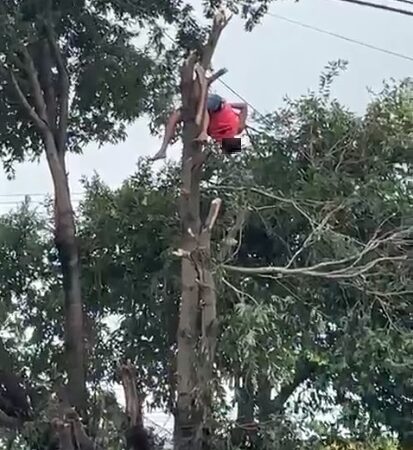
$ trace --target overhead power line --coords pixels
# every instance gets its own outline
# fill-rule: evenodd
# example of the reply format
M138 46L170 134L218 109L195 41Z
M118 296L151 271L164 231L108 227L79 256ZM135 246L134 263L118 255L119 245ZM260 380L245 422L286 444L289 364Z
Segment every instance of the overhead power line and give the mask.
M383 10L385 11L398 13L404 15L413 16L413 11L409 11L404 9L396 8L394 7L381 4L369 2L362 0L338 0L340 1L359 5Z
M413 1L411 0L393 0L396 1L407 4L412 5L413 5Z
M413 56L406 55L401 53L379 47L362 41L347 37L343 35L333 32L314 26L276 14L268 12L268 16L285 21L295 25L315 31L324 34L358 45L386 54L407 60L413 62Z

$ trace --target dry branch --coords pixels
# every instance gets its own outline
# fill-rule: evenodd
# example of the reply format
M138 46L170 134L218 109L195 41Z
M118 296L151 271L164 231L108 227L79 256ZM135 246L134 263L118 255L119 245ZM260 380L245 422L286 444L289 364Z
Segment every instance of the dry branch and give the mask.
M213 228L217 219L222 204L222 200L219 198L215 198L211 203L209 212L204 225L204 229L208 231L208 232L212 231Z
M207 79L209 87L212 83L213 83L219 78L227 73L229 71L225 68L223 68L214 73L209 77Z

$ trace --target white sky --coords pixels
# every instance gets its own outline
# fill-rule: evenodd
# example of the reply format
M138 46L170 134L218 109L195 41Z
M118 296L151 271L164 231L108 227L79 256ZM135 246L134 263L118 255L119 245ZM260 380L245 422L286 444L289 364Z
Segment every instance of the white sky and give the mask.
M267 16L259 26L251 33L244 32L241 21L234 18L224 33L214 59L216 68L227 67L230 71L223 79L259 110L264 113L281 106L284 95L294 98L317 88L320 73L328 61L340 58L349 60L349 68L334 85L333 93L351 109L362 112L369 99L367 88L380 89L383 80L392 78L399 79L412 75L413 62L379 52ZM380 47L413 57L413 18L353 5L335 0L302 0L298 3L288 0L275 2L271 8L273 13ZM130 127L127 140L119 145L107 145L100 149L93 145L89 146L81 156L69 155L67 165L75 204L81 190L80 178L84 176L91 177L95 171L113 188L134 172L137 157L153 154L160 146L160 140L150 136L146 121L142 118ZM12 181L0 176L0 213L4 213L22 199L24 194L52 193L52 185L46 164L43 159L40 164L29 163L18 166L16 178ZM217 83L217 91L231 100L239 100ZM179 146L171 149L171 157L178 157ZM167 418L158 414L155 420L162 425ZM162 168L163 162L157 162L155 168ZM193 2L199 7L200 0ZM387 5L393 2L383 0ZM40 196L32 200L42 200ZM172 426L168 421L167 428Z
M341 101L356 111L362 111L369 98L367 88L379 89L383 80L393 78L399 79L412 75L413 62L379 52L267 16L259 26L251 33L244 32L241 21L235 17L223 34L215 58L215 67L227 67L230 71L223 79L261 112L270 111L280 106L285 95L295 98L305 93L308 89L317 88L320 73L328 61L340 58L349 60L349 68L334 85L334 93ZM271 12L358 40L413 57L413 18L354 5L336 0L302 0L297 3L290 0L274 2ZM90 145L81 156L68 155L68 167L71 187L74 194L81 191L80 177L85 176L91 177L95 171L111 186L117 186L127 177L132 174L138 157L151 154L158 149L161 140L150 136L145 119L140 119L130 128L127 140L119 145L107 145L100 149L95 145ZM18 166L15 180L9 181L4 177L0 177L0 213L5 212L26 194L51 193L52 183L45 162L29 163ZM217 82L216 89L230 100L238 100ZM179 147L171 148L171 157L178 157ZM164 162L157 162L155 168L161 168ZM201 0L195 0L194 4L199 5ZM79 199L79 195L74 195L74 200ZM38 196L32 200L42 200Z

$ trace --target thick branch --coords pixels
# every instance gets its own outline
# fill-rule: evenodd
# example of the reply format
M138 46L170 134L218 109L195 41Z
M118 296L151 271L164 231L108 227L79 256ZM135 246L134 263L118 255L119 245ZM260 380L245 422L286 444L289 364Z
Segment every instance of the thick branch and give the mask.
M223 30L231 19L231 16L227 17L226 16L224 11L219 11L215 16L211 32L208 40L203 50L202 59L202 66L206 69L210 68L212 57L213 55L221 34Z
M41 45L41 62L40 81L42 85L43 90L47 108L49 123L50 127L55 131L56 121L57 108L56 101L56 94L53 82L52 61L50 52L50 48L47 40L42 40Z
M27 74L29 79L34 100L36 111L41 119L46 124L48 124L47 108L44 100L41 86L38 77L38 73L36 69L35 65L29 51L24 45L22 49L23 58L25 63L26 69Z
M102 450L100 446L99 446L91 439L87 435L81 422L79 416L76 411L71 408L66 413L65 418L67 422L71 425L73 437L76 444L76 448L80 448L80 450Z
M22 105L26 112L39 130L44 131L47 129L47 125L41 118L37 113L33 107L31 106L26 97L21 89L16 77L12 71L10 70L11 81L18 97Z
M298 387L305 381L313 376L317 368L317 365L306 360L299 360L296 365L295 374L293 380L289 383L283 385L280 390L278 394L271 403L271 413L276 415L282 413L285 407L286 403Z
M0 411L0 427L15 429L19 428L22 424L22 423L19 419L12 417L9 416L1 410Z
M124 390L126 406L126 412L130 420L130 426L143 425L141 407L141 403L138 396L136 385L136 372L133 366L129 360L127 363L121 367L121 373L122 383Z
M234 246L238 244L236 238L238 233L239 235L238 246L232 254L231 257L232 259L238 252L242 242L242 233L244 225L248 211L248 209L244 208L238 212L235 223L231 228L225 237L223 241L221 250L219 258L221 262L225 262L230 256L230 254Z
M210 232L213 228L215 224L217 218L222 204L222 200L219 198L215 198L211 203L209 212L204 225L204 229Z
M227 73L229 71L225 68L223 68L214 73L208 78L207 77L208 85L210 85L216 81L219 78Z
M72 438L71 425L66 423L58 418L52 420L52 425L55 431L58 436L59 442L59 449L64 450L76 450Z
M50 47L51 47L53 55L55 59L59 75L60 88L59 95L60 102L59 115L59 120L57 142L59 153L64 153L68 123L69 107L69 95L70 81L68 72L64 60L57 43L57 40L50 25L46 25L47 35Z
M195 121L198 126L201 126L204 118L205 110L205 106L207 97L208 89L208 82L206 78L204 68L200 65L196 63L195 70L197 79L199 86L199 92L198 107Z
M382 262L406 261L408 256L398 256L396 257L383 257L377 258L364 265L346 268L335 271L318 271L317 268L321 263L317 265L304 268L300 268L288 269L285 267L272 266L251 268L226 265L221 266L226 270L251 275L268 275L272 274L289 275L300 275L333 279L343 279L357 277L367 272L372 269L378 264ZM328 264L334 265L339 261L332 261Z

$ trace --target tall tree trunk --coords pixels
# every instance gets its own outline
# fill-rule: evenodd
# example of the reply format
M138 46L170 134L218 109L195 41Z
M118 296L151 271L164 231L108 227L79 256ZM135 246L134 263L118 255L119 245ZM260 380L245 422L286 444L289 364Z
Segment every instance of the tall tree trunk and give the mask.
M175 432L175 450L200 450L208 448L209 422L211 407L211 383L216 341L216 292L211 269L210 250L211 232L218 214L221 202L218 198L212 202L209 214L204 223L200 216L200 183L204 158L200 144L194 141L200 131L199 127L204 109L207 81L201 72L197 81L192 80L197 57L193 53L188 59L182 70L181 86L183 111L183 167L182 172L183 192L181 196L181 212L182 239L180 253L182 257L181 273L182 293L177 340L178 345L177 362L177 400ZM202 52L202 68L209 68L212 55L222 30L226 24L225 16L217 15L208 41Z
M55 244L58 251L59 260L61 265L65 304L65 342L66 368L68 376L68 391L70 404L76 407L80 414L86 414L86 396L84 338L83 315L79 250L77 241L74 217L66 172L58 153L53 135L51 133L45 138L46 154L53 181L55 194Z
M45 24L46 38L36 43L21 47L16 57L22 59L17 70L10 70L11 83L22 106L33 123L42 139L54 187L55 201L55 243L61 264L65 302L65 349L68 379L69 401L83 415L86 411L86 398L85 365L82 300L81 291L79 251L77 243L74 217L65 166L65 159L69 105L69 79L64 58L60 51L51 24ZM19 78L19 70L23 70L29 86L29 92L23 92ZM58 83L52 82L54 69L58 74ZM41 58L36 58L40 48Z
M199 401L197 364L197 350L200 333L200 296L197 267L190 258L198 251L198 239L201 227L200 210L200 194L199 185L201 168L192 169L192 159L200 155L201 147L193 142L199 130L195 123L196 105L196 97L192 96L193 90L192 75L193 65L186 68L190 73L190 79L182 82L184 110L184 120L183 139L184 143L183 156L183 179L190 173L190 194L181 196L182 249L187 257L182 257L181 270L182 294L177 339L178 346L177 359L177 388L178 394L177 401L175 449L180 450L201 450L203 437L202 421L203 415L203 406Z
M235 389L236 393L237 413L237 418L235 426L232 430L231 435L231 439L232 445L236 448L242 448L245 444L249 436L256 433L256 430L253 425L254 423L255 391L254 386L248 373L243 376L237 374L236 384Z

